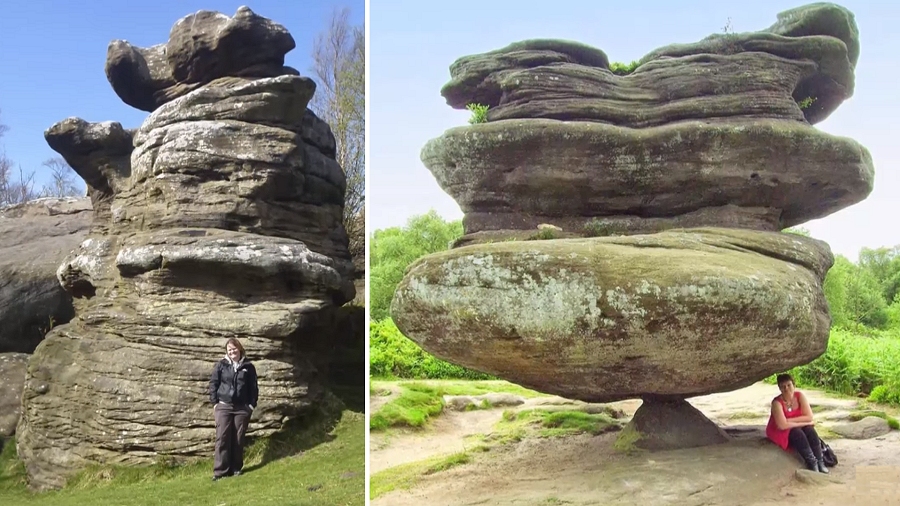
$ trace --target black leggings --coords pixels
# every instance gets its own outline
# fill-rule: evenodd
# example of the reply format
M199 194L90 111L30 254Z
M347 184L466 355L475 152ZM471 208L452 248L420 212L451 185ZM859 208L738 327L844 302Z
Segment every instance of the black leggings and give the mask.
M801 427L795 427L790 430L789 435L789 446L793 447L801 456L808 455L809 451L811 450L816 459L822 459L822 450L819 437L813 426L808 425Z

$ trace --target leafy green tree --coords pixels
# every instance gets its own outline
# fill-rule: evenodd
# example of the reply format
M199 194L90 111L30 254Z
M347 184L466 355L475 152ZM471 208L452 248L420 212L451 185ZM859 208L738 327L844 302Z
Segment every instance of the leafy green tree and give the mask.
M880 286L886 303L892 303L900 290L900 246L895 246L891 248L884 247L875 249L863 248L859 254L859 266L870 273L876 279Z
M370 314L373 321L380 320L390 316L390 304L395 290L409 265L419 258L431 253L447 250L451 242L463 235L462 221L447 222L432 210L428 214L411 217L404 228L394 227L375 231L370 242Z
M858 328L862 325L873 328L886 328L888 321L887 305L883 297L881 287L878 281L871 272L852 263L845 257L838 255L835 259L834 266L828 272L824 285L824 290L832 316L833 327Z
M810 231L803 227L791 227L793 228L784 229L783 232L802 236L807 237L812 237Z

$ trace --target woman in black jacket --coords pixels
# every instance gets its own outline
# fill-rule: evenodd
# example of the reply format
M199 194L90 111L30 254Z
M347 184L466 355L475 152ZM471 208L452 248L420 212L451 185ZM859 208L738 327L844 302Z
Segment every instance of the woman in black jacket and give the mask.
M209 385L210 400L214 406L214 415L216 427L215 459L213 481L228 476L240 476L243 466L243 448L251 414L257 404L258 398L258 382L255 367L246 358L244 348L237 339L231 338L226 343L226 357L215 364Z

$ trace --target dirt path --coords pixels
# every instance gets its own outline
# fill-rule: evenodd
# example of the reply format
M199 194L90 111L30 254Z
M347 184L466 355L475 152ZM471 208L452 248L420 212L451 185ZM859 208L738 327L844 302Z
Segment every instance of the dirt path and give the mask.
M373 501L372 505L548 505L552 504L597 505L639 504L646 505L806 505L900 504L900 485L889 486L887 480L900 484L900 431L869 440L828 439L840 459L840 465L832 470L831 481L842 483L806 484L795 473L800 461L764 440L763 427L768 416L767 403L778 393L774 386L760 383L738 391L690 399L691 403L722 426L755 426L731 443L705 448L627 456L612 451L615 434L547 439L529 439L476 456L475 462L422 478L412 490L391 492ZM442 414L426 432L372 435L370 470L375 473L401 464L465 450L465 438L472 434L487 434L502 415L503 409ZM817 411L817 419L826 428L831 420L841 420L857 406L857 401L834 398L813 390L804 390ZM894 466L881 471L890 475L870 486L862 483L873 470L872 466ZM625 411L630 417L641 401L625 401L611 404ZM531 399L517 409L528 409L547 399ZM872 496L884 481L888 496Z

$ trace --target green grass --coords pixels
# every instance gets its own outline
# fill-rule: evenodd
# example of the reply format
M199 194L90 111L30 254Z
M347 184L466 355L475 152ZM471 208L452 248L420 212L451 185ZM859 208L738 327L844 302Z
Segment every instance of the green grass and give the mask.
M883 411L875 410L863 410L850 413L849 418L852 421L858 421L870 416L877 417L884 419L893 430L900 430L900 422L896 419Z
M24 468L15 455L14 442L7 441L0 456L0 503L4 506L78 506L82 505L151 506L174 505L196 506L315 505L365 505L365 422L363 413L345 410L339 413L305 418L284 434L259 440L247 448L245 475L212 482L212 461L208 460L180 466L164 461L149 467L96 467L87 469L72 479L64 490L37 494L30 493L25 487Z
M543 394L503 381L445 381L422 381L393 383L402 391L396 398L391 400L370 416L370 431L382 431L392 427L403 427L420 428L425 426L429 420L443 411L444 405L443 396L448 395L480 395L493 392L514 394L524 397L535 397ZM387 381L373 380L370 386L370 393L377 394L387 388L380 384ZM487 403L482 403L477 409L488 409L492 407Z
M516 443L531 437L549 438L560 437L582 434L590 434L597 435L621 429L621 424L606 414L590 414L580 411L573 411L532 409L519 411L508 410L504 412L501 419L494 427L490 434L476 436L484 445L493 446Z
M395 490L407 490L414 487L423 478L471 462L472 458L468 452L461 452L455 454L435 457L420 461L393 467L373 474L370 479L370 499L374 500L379 497Z
M425 389L421 391L408 387L402 389L398 397L385 404L378 412L371 415L369 428L373 431L378 431L393 427L403 426L412 427L423 427L428 419L441 413L444 406L443 398L431 389Z

